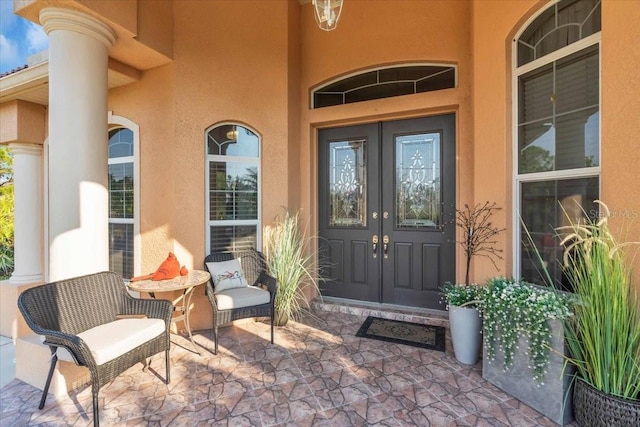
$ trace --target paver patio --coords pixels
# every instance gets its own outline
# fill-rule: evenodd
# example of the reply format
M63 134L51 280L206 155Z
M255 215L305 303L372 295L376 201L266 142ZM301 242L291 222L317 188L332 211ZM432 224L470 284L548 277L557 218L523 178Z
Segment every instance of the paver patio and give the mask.
M276 329L275 345L269 343L269 325L265 322L248 322L221 329L219 355L213 355L212 330L197 331L194 338L200 346L201 356L192 352L190 341L180 335L172 335L171 364L171 385L163 382L164 363L162 355L155 356L147 373L138 364L100 390L101 425L148 426L188 426L205 425L252 426L551 426L553 422L485 381L481 378L481 363L474 366L462 365L455 360L448 338L446 353L356 337L355 333L369 314L406 319L412 315L389 311L382 313L376 310L325 304L314 309L315 318L310 316ZM18 380L14 380L0 390L1 426L58 425L86 426L93 424L90 386L81 387L64 398L49 396L43 411L37 408L42 391ZM431 314L429 324L446 324L446 318ZM414 315L413 321L426 318Z

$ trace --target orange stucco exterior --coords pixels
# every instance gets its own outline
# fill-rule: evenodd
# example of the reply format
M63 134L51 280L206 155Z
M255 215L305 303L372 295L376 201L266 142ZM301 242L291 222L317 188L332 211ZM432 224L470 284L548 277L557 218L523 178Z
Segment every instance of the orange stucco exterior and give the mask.
M284 206L302 209L315 228L317 207L317 130L325 127L449 113L456 113L456 200L458 205L494 201L502 208L493 221L508 231L499 236L498 246L505 250L496 270L490 262L479 258L473 265L472 278L479 281L496 274L511 275L513 263L512 78L511 41L521 26L548 2L536 0L502 1L400 0L346 1L337 31L321 32L315 24L310 1L284 0L185 0L175 1L127 0L119 11L104 5L113 1L32 1L26 1L21 13L37 22L37 9L44 4L71 5L103 18L119 34L112 58L141 71L138 81L109 91L108 111L135 122L140 128L140 230L142 245L141 272L152 272L170 251L175 251L180 261L190 268L201 268L205 252L205 131L214 124L240 122L261 136L262 222L266 226ZM637 70L640 65L640 2L604 0L602 7L601 104L601 197L615 211L640 215L640 186L636 185L640 120L640 80ZM457 88L311 110L310 90L324 82L357 71L385 65L416 62L457 65ZM210 310L200 288L191 320L194 330L211 326ZM457 267L458 280L465 274L459 249ZM640 225L634 226L629 237L640 240ZM1 105L1 114L16 106Z

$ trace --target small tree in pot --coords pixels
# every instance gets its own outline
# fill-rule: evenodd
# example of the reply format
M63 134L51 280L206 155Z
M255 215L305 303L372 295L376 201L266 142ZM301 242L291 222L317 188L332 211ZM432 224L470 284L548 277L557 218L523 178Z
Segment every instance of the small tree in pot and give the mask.
M456 209L456 215L454 219L456 226L462 230L463 238L456 242L463 247L465 255L465 283L461 285L448 283L441 289L443 297L447 304L452 343L457 360L465 364L475 364L479 360L482 343L482 329L481 312L483 304L483 288L469 281L471 262L474 256L480 256L488 258L498 270L495 259L502 259L501 250L493 246L496 242L495 237L503 230L494 226L490 220L493 212L499 209L495 204L487 201L483 204L477 204L472 207L465 204L463 209Z

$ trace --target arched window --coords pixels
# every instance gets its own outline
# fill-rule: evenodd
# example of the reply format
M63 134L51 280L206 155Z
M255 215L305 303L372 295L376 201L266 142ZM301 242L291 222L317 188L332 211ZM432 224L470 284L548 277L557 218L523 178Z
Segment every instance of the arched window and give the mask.
M318 108L392 97L426 92L457 87L457 69L455 65L428 64L405 64L367 70L336 79L312 90L311 108Z
M517 250L515 276L542 283L542 266L532 247L536 247L544 265L558 285L563 283L560 261L564 248L559 245L556 229L568 222L598 216L598 209L592 202L599 197L600 155L600 41L601 17L600 0L563 0L554 2L526 24L514 41L513 49L514 73L514 166L516 211L514 217ZM521 226L520 217L526 227Z
M108 137L108 183L109 205L109 270L116 272L126 279L138 274L136 270L139 244L137 240L139 235L137 218L138 218L137 196L138 180L138 173L136 165L138 133L138 126L126 119L111 116Z
M205 136L206 152L206 224L207 228L206 237L207 253L228 250L259 249L261 244L260 191L260 138L256 133L246 127L236 124L221 124L208 129Z

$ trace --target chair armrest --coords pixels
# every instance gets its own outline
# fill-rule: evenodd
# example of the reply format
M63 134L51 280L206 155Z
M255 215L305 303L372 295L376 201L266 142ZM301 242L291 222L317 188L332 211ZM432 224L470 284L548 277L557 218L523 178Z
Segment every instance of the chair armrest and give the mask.
M37 334L46 336L43 344L54 347L62 347L68 350L79 366L95 367L96 363L90 350L84 341L80 337L58 331L37 328L41 331L35 331Z
M125 300L125 304L121 313L116 313L122 315L134 315L143 314L150 318L155 318L164 320L168 329L171 322L172 313L174 309L173 305L170 301L162 299L149 299L135 298L130 296Z
M265 285L270 293L272 302L277 292L277 280L272 276L263 271L260 274L255 284Z

